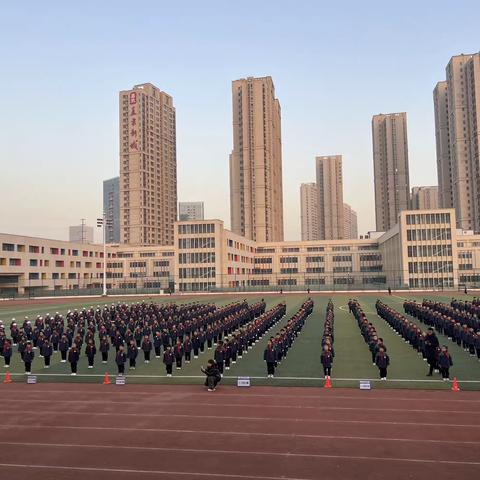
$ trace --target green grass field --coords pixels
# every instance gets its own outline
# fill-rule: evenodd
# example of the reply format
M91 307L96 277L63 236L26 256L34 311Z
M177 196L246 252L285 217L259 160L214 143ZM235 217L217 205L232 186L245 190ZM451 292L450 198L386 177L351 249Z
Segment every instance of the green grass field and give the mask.
M377 381L377 368L372 365L370 353L360 334L356 321L348 312L347 301L352 296L347 293L331 295L335 305L335 359L332 375L333 387L357 387L360 379L373 379L373 388L435 388L444 389L452 387L440 380L438 374L431 379L426 377L427 365L417 353L388 327L387 323L375 314L374 302L379 298L392 307L403 313L403 297L421 300L423 296L449 302L454 293L421 295L405 293L391 295L363 294L357 296L370 322L374 324L378 333L385 341L391 360L388 382ZM323 373L320 362L320 345L326 305L329 295L314 295L315 307L303 330L293 345L287 357L277 369L275 379L267 379L263 353L268 337L277 332L298 309L306 297L301 295L264 295L268 308L283 300L287 301L287 315L225 374L223 383L234 384L237 376L251 376L253 385L288 385L323 386ZM174 378L166 378L162 360L153 358L149 365L143 364L143 353L139 352L136 371L132 372L127 371L127 383L202 383L200 368L212 354L207 351L198 359L194 359L180 371L174 370ZM38 374L38 381L101 382L106 370L113 378L117 370L111 351L109 363L104 366L97 357L94 369L87 369L87 360L82 351L78 377L70 377L69 364L60 364L58 353L53 356L51 369L43 369L43 359L36 357L33 366L33 374ZM13 316L20 324L26 315L32 320L39 314L60 312L64 314L70 309L106 304L105 298L86 299L72 299L71 303L59 305L30 303L14 307L7 302L0 304L0 317L8 327ZM458 378L461 388L467 390L480 390L480 362L439 334L440 343L448 344L454 364L450 375ZM245 297L228 295L183 297L175 299L178 303L186 303L191 301L210 302L223 305ZM10 370L15 382L24 381L23 368L19 355L15 353ZM264 296L260 294L256 296L248 296L248 302L255 302ZM171 298L157 297L154 302L171 301ZM2 380L5 370L2 365L0 369ZM466 298L463 294L457 293L456 297ZM140 300L128 298L127 302ZM120 299L108 299L108 303Z

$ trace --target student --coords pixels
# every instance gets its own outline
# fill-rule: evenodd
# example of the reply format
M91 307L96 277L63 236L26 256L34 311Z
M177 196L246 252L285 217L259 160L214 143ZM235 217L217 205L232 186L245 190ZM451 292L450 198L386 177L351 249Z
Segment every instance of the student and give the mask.
M387 369L390 363L390 361L389 357L385 352L384 348L380 347L376 357L376 364L379 369L379 373L381 381L382 380L386 380L387 378Z
M157 330L154 337L153 343L155 352L155 357L160 359L162 342L161 332Z
M124 346L120 345L115 359L118 369L118 373L119 377L124 375L126 359L126 355L124 351Z
M134 339L131 339L127 350L127 356L129 360L129 366L130 370L135 370L136 366L136 359L138 355L138 349L137 347Z
M185 359L186 363L190 363L191 359L192 343L188 334L187 333L183 347L184 349Z
M328 345L329 344L324 344L324 349L321 356L321 362L323 367L324 375L325 379L330 378L331 374L331 370L333 362L333 356Z
M267 344L267 347L264 352L264 361L266 362L267 366L267 378L274 378L276 359L276 353L271 340L269 340Z
M144 353L144 363L148 364L150 361L150 353L152 349L152 343L150 340L148 335L145 335L142 342L141 347Z
M229 370L230 369L231 357L231 347L230 342L228 338L225 338L224 349L225 355L224 353L224 358L225 370Z
M53 348L48 339L45 339L42 344L40 352L44 359L44 368L50 368L50 363L51 357L53 353Z
M175 346L174 353L176 364L176 369L180 370L182 367L182 362L184 351L183 347L180 341L180 339L177 339L177 342Z
M25 374L31 375L31 368L35 353L33 350L31 342L27 342L25 350L23 353L23 359L25 367Z
M205 386L207 386L209 392L215 391L217 385L221 380L221 376L217 366L214 360L210 359L207 363L207 368L205 369L201 366L201 371L206 375Z
M172 375L172 370L174 359L175 358L170 345L168 345L164 352L163 359L163 363L165 364L166 368L167 377L171 377Z
M12 355L12 349L10 341L8 339L3 343L2 355L4 359L4 368L9 368Z
M70 364L71 368L71 375L76 377L77 373L77 367L79 359L80 356L79 351L75 343L73 343L68 353L68 360Z
M216 363L221 376L222 378L223 376L225 355L225 352L223 346L223 341L220 340L215 350L214 355L214 359Z
M452 358L448 351L448 347L444 345L441 349L438 359L438 363L440 371L442 375L443 381L447 381L450 380L449 375L449 370L453 363Z
M97 352L96 347L92 338L90 338L87 343L85 350L85 355L87 356L88 362L88 367L89 369L93 369L94 365L94 358Z
M110 345L107 336L103 336L100 342L100 347L99 347L102 357L102 364L106 364L108 360L108 354L110 347Z
M426 376L432 376L434 369L437 369L437 361L436 357L437 353L437 349L439 345L439 341L434 332L433 328L429 327L424 342L424 346L427 359L427 362L429 366L429 372Z

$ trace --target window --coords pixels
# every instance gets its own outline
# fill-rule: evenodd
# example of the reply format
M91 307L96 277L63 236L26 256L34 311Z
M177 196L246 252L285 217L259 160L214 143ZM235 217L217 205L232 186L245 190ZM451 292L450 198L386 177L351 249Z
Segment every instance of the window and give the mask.
M35 272L30 272L29 275L29 280L35 280L39 279L39 273Z
M334 256L333 257L333 262L351 262L352 260L352 256L350 255L336 255Z
M32 267L34 267L38 266L38 260L34 259L30 259L29 264Z
M306 258L306 262L309 263L323 263L324 261L324 257L322 256L307 256Z
M280 257L280 262L281 264L286 263L298 263L298 257Z
M20 259L13 258L9 259L9 265L12 266L21 266L21 259Z
M5 251L15 251L15 245L13 244L7 243L3 243L2 246L2 250Z
M294 267L289 267L285 268L281 268L280 271L281 274L294 274L298 273L298 268Z

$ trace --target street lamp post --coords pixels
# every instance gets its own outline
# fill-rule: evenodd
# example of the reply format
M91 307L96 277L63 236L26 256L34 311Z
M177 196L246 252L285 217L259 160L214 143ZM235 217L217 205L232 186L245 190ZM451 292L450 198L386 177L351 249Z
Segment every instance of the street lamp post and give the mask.
M97 227L102 227L103 231L102 230L103 246L103 287L102 296L107 296L106 269L107 258L106 251L106 227L109 226L111 222L108 221L105 212L103 212L102 218L97 218Z

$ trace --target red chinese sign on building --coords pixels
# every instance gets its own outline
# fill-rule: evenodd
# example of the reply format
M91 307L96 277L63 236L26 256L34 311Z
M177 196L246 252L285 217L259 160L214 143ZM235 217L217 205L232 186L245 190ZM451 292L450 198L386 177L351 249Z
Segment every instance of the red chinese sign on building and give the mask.
M137 92L131 92L129 97L130 109L129 123L130 133L130 145L130 150L138 151L138 146L137 115Z

